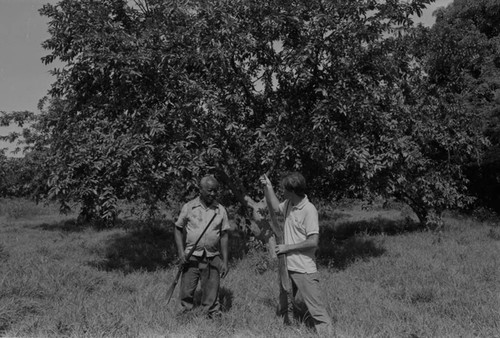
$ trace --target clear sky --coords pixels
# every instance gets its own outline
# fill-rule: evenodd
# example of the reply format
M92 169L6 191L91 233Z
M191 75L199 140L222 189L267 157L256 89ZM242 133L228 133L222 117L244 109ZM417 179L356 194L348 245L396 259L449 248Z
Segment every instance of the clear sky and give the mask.
M48 38L46 18L39 15L38 10L46 3L56 4L59 0L0 0L0 111L27 111L38 112L37 107L38 102L47 92L54 79L50 76L49 71L54 65L44 66L40 58L47 54L41 46L42 42ZM429 26L433 24L434 20L432 13L436 8L448 5L454 0L437 0L427 8L422 18L415 20ZM13 128L0 127L0 135L8 134ZM12 147L8 144L0 142L0 148Z

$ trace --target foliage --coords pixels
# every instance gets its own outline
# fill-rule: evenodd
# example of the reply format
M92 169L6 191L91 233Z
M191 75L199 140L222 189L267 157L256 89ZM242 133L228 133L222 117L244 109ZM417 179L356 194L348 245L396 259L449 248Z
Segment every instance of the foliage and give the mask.
M500 2L493 0L454 0L448 7L439 9L436 14L438 22L445 21L451 24L458 22L470 22L482 33L489 39L496 37L500 34Z
M16 111L9 113L0 110L0 126L14 126L18 128L25 128L20 132L15 131L8 134L0 136L0 140L4 142L14 143L16 142L18 146L12 152L16 154L22 151L27 151L26 146L23 150L19 146L24 143L22 139L24 137L30 141L33 141L32 132L34 131L31 125L37 118L34 113L27 111ZM3 157L7 149L1 149L2 155Z
M53 72L56 78L40 119L39 130L49 145L50 175L50 197L59 199L63 204L70 200L81 201L83 216L112 220L116 213L116 202L120 199L143 199L149 205L172 198L180 200L193 191L200 176L210 172L220 176L232 190L226 196L239 192L256 195L257 178L264 172L302 171L310 183L311 197L324 198L378 194L398 197L412 206L424 223L431 212L437 214L446 207L459 207L469 201L465 194L462 164L476 157L483 143L470 117L449 94L448 88L433 89L431 79L424 71L421 56L412 50L413 32L411 14L419 14L430 1L269 1L264 3L251 0L179 1L145 0L130 8L124 0L82 1L61 0L57 5L45 5L40 12L49 19L50 38L42 45L50 52L43 60L46 64L58 59L65 65Z
M39 116L27 111L18 111L10 113L1 112L0 121L0 125L5 126L14 124L18 127L23 128L21 132L12 132L8 135L0 137L1 141L16 142L18 146L13 153L23 152L24 157L7 157L4 149L0 156L0 197L24 197L33 199L38 202L46 198L48 191L47 181L50 173L51 163L49 159L49 149L45 137L41 132L38 122Z
M446 8L439 9L436 13L437 20L435 25L425 34L421 44L426 47L421 50L427 57L426 69L435 84L440 87L446 87L454 94L455 100L465 107L470 115L476 116L475 120L482 124L481 129L484 135L488 137L491 144L481 162L473 161L467 165L466 174L471 183L471 192L478 197L480 203L499 211L498 197L500 190L497 174L500 163L498 157L500 142L499 118L500 108L500 41L499 32L500 4L496 1L483 0L479 1L456 0Z

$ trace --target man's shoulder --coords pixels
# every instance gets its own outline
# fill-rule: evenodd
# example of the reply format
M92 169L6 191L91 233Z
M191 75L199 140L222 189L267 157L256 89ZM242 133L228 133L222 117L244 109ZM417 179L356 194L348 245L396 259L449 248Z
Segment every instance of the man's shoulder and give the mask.
M316 210L317 209L315 205L310 201L308 200L305 205L306 208L312 209Z
M306 196L303 201L301 208L308 211L313 210L317 211L317 209L313 203L306 197L308 196Z
M189 201L184 204L184 207L187 208L192 209L192 208L197 206L200 205L200 201L199 197L196 197Z
M199 197L197 197L189 201L184 204L184 208L191 209L193 209L197 207L203 206L201 201ZM214 208L214 207L220 210L220 212L224 212L227 213L227 212L226 208L220 203L221 202L215 201L210 208Z
M216 201L215 206L222 212L227 213L227 211L224 205L223 206L220 202Z
M318 211L314 204L308 201L304 204L304 205L300 212L303 215L306 217L318 217Z

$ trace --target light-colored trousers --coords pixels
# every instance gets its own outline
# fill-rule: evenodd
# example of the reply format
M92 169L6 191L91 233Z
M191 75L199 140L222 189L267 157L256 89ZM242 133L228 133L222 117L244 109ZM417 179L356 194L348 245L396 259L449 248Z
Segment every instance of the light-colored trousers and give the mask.
M301 273L289 271L289 275L292 282L292 296L296 306L302 302L306 305L309 314L313 320L317 333L322 336L326 336L330 334L332 329L332 321L326 309L320 287L318 273Z

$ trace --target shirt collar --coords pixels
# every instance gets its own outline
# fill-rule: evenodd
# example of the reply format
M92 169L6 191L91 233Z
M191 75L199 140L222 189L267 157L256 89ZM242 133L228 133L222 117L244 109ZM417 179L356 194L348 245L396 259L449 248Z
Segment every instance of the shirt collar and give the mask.
M197 198L196 196L195 202L192 208L201 207L205 209L218 209L219 203L216 201L215 201L209 206L205 207L204 203L201 200L200 196L198 196Z
M306 204L307 202L308 204L308 198L306 194L303 199L302 199L300 203L294 206L293 207L293 208L298 209L302 209Z

